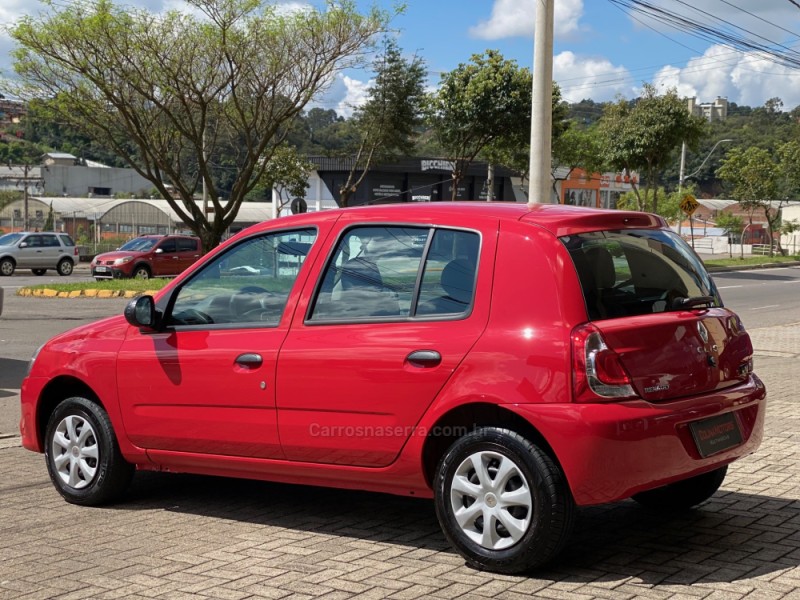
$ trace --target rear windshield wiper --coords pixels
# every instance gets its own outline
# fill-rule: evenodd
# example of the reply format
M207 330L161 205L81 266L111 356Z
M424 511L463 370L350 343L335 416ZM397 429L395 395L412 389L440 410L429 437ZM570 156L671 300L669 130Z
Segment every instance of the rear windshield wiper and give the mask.
M691 308L704 305L713 305L717 299L713 296L694 296L696 297L682 298L677 298L673 300L671 308L674 310L685 309Z

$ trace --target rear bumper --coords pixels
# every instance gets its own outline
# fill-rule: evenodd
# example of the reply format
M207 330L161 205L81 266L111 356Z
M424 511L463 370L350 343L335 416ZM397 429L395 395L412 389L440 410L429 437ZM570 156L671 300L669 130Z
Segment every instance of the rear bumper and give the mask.
M620 403L552 405L531 404L506 406L536 426L551 446L566 475L577 505L593 505L625 499L639 492L658 487L718 468L755 451L762 441L766 400L766 391L761 381L754 375L749 382L713 394L660 404L653 404L640 400ZM725 413L734 413L741 431L743 442L737 446L705 458L701 457L689 427L690 423Z

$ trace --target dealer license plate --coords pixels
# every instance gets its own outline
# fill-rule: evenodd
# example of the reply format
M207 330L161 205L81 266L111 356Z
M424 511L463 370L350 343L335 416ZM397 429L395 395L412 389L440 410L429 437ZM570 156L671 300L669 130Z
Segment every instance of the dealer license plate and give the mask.
M695 422L690 424L690 428L699 452L702 457L707 457L739 445L743 442L742 434L738 422L734 413L726 413L726 414Z

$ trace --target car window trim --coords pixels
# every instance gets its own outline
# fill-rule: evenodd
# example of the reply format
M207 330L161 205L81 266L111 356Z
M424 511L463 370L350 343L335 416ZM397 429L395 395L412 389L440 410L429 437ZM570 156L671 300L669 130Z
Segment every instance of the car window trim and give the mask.
M477 292L477 281L480 268L480 259L483 246L483 236L481 231L467 227L444 225L429 223L370 221L348 224L341 230L332 244L325 259L314 286L311 298L306 309L303 321L304 326L393 323L410 323L455 321L467 319L473 314ZM473 282L473 294L469 305L465 311L460 313L448 313L418 316L415 315L392 317L324 318L312 320L311 316L315 307L325 274L342 240L351 229L364 227L395 227L428 229L429 233L420 261L417 280L412 298L412 312L416 313L421 278L433 238L437 230L461 231L478 235L478 250L476 258L477 262Z
M192 325L167 325L155 333L172 332L216 330L237 329L274 329L278 328L288 306L288 301L277 324L266 324L260 321L251 321L240 323L216 323ZM212 251L204 256L201 263L187 279L171 290L164 300L166 304L163 310L162 320L166 320L173 310L175 301L180 291L187 285L196 278L198 273L202 271L214 258L220 255L220 251ZM226 249L225 253L230 252L245 243L255 238L308 230L313 230L315 234L315 239L308 253L319 240L319 226L310 224L306 226L297 226L286 229L259 231L242 238ZM300 271L289 292L290 297L300 278ZM307 261L304 260L300 268L301 272L307 265ZM158 311L160 302L156 302L156 308Z

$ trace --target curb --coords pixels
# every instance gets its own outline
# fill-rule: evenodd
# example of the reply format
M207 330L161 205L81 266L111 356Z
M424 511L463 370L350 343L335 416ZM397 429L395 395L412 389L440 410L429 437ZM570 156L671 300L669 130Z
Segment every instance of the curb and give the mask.
M707 270L711 273L720 272L730 272L776 268L780 268L800 266L800 261L785 261L787 262L773 263L766 263L754 265L728 266L723 266L705 265Z
M142 295L155 295L159 290L147 290L143 291L125 290L106 290L93 288L84 290L62 291L46 288L20 288L15 294L19 296L32 297L59 298L76 298L80 297L97 298L133 298Z

